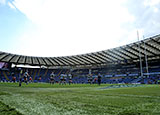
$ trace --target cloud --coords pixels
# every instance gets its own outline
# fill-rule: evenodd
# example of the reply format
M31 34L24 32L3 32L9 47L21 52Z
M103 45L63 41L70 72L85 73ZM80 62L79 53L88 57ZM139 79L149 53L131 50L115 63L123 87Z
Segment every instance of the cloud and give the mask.
M17 9L16 8L11 2L8 2L9 7L13 9Z
M126 6L128 9L129 13L135 17L135 23L131 23L130 26L127 26L128 29L128 27L133 26L129 29L133 29L136 28L138 31L138 29L143 30L143 33L141 33L147 37L152 36L156 34L159 34L160 22L159 23L160 15L160 10L159 12L160 6L160 0L143 0L134 2L136 1L134 0L129 0L128 2L127 0Z
M150 7L155 6L159 4L160 4L160 0L144 0L144 5L147 6L152 6Z
M19 43L22 50L18 50L18 53L27 55L44 56L61 56L68 55L79 54L98 51L116 47L122 45L133 42L137 41L137 35L136 33L139 29L140 35L151 36L157 34L160 26L159 21L160 17L159 12L159 0L143 0L139 1L131 0L123 0L119 1L115 0L110 1L102 0L101 1L97 0L48 0L14 0L10 6L14 8L15 7L21 12L26 15L29 20L32 21L33 25L29 27L23 33L18 39Z
M121 28L122 23L130 22L134 22L134 17L129 14L126 8L122 7L122 4L126 1L124 0L120 2L115 0L108 2L104 0L100 1L96 0L83 0L79 1L71 0L62 0L58 1L54 0L15 0L13 3L16 7L18 9L28 17L28 19L32 21L36 26L33 30L32 28L27 32L20 36L21 42L23 49L27 49L27 53L34 49L36 51L32 51L34 55L42 55L42 52L45 53L47 52L45 51L54 52L47 55L59 55L57 56L67 55L78 54L103 50L109 48L118 46L117 40L124 36L123 34L127 32L127 31ZM23 44L30 44L29 48Z
M0 5L5 5L6 1L7 0L0 0Z
M8 5L13 8L13 4L11 3L15 0L0 0L0 5L4 5L2 6Z

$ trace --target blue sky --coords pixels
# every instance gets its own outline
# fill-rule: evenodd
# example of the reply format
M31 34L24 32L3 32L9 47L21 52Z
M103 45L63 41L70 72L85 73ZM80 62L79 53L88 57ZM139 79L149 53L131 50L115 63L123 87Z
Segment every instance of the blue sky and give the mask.
M160 26L160 0L97 0L32 0L0 0L0 51L8 52L16 54L26 55L33 56L63 56L80 54L104 50L111 48L117 47L125 44L130 43L137 41L136 31L138 30L140 34L140 39L142 39L142 36L148 37L160 34L159 30Z

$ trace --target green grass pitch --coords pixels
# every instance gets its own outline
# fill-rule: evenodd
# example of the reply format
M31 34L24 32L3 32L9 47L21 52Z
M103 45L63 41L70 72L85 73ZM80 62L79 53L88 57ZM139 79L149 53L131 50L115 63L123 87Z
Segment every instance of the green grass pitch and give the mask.
M52 85L45 83L33 83L26 85L23 82L22 87L18 87L18 83L0 83L0 114L5 115L63 115L160 115L160 85L141 85L138 87L115 87L111 88L110 84L102 84L100 87L96 84L92 85L88 84L84 84L60 85L56 84ZM110 88L103 88L108 87Z

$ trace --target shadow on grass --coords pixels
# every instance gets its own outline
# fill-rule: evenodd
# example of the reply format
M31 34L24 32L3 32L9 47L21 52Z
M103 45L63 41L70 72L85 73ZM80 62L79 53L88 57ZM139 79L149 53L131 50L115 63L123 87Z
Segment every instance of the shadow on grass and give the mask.
M0 101L0 115L24 115L20 113L13 108L12 108L7 105L6 105Z

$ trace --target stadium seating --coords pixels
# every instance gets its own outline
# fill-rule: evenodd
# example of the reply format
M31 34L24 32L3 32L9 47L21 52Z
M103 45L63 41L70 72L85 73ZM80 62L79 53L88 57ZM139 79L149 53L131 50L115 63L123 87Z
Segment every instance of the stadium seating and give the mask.
M160 64L154 64L154 66L150 66L149 69L149 74L145 73L145 67L143 67L143 75L145 76L140 76L140 71L139 67L134 66L126 66L126 65L118 67L112 67L94 68L92 69L92 73L93 79L99 74L101 74L102 78L102 83L108 83L112 84L117 83L139 83L150 84L157 83L156 81L160 79ZM55 75L55 81L60 81L60 77L61 75L65 75L66 78L67 76L67 83L69 78L68 73L69 75L70 71L69 69L51 69L33 68L22 68L22 69L24 73L27 69L29 73L29 74L32 78L34 83L39 82L49 82L51 72L53 71ZM88 83L88 79L87 78L89 71L89 69L74 69L72 72L73 80L72 78L73 83ZM12 73L14 73L14 75L16 78L17 83L19 80L19 71L17 68L13 68L9 70L0 70L0 81L3 82L11 82L12 80ZM38 79L41 77L41 80Z

